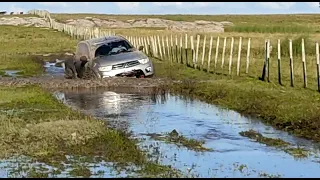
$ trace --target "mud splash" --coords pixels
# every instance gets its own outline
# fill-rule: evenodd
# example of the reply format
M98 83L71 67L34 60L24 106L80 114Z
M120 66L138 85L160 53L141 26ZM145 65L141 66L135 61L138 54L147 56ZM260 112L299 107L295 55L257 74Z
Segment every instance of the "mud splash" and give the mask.
M55 93L57 97L71 107L78 109L86 113L107 121L110 127L117 128L123 131L132 132L134 137L144 139L140 144L141 148L149 149L150 157L164 164L172 166L190 174L193 177L288 177L318 177L320 168L318 162L320 157L314 156L298 160L289 154L274 147L264 145L241 136L239 132L246 131L253 129L265 136L271 138L279 138L296 146L302 147L315 154L319 154L319 145L313 143L304 139L294 137L284 132L275 130L271 127L263 125L260 121L243 117L237 113L232 111L220 109L213 105L209 105L196 100L192 100L167 94L157 95L144 95L140 93L131 92L127 93L122 90L118 92L117 89L107 91L101 89L97 90L69 91L59 91ZM204 141L204 146L215 150L211 152L199 152L193 151L185 147L179 147L174 144L170 144L150 138L147 134L163 134L171 131L175 129L186 137Z

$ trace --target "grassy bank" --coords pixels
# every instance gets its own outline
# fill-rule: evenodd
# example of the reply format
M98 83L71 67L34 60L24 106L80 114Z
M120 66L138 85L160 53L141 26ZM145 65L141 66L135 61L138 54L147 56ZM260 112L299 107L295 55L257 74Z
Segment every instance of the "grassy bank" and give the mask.
M105 123L69 109L64 105L56 100L52 95L35 86L20 87L22 88L8 87L0 87L0 129L0 158L5 159L14 156L19 156L24 155L57 168L61 171L66 170L62 163L73 163L67 156L86 158L85 162L89 162L98 163L103 160L107 162L114 162L118 168L127 166L133 164L141 168L144 176L162 175L166 177L178 175L176 172L165 166L161 166L149 161L145 153L138 148L135 140L130 139L126 133L117 131L107 128ZM87 171L81 171L86 174L77 173L77 176L87 176L88 167L84 166Z
M1 25L0 38L0 47L1 51L0 56L0 71L7 70L20 70L22 75L27 76L39 75L43 72L43 68L42 63L39 59L35 59L32 55L41 54L53 53L74 52L77 41L72 39L67 35L62 33L47 29L44 28L28 27L2 26Z
M205 101L209 103L213 103L219 106L235 110L244 115L249 115L261 119L266 123L270 124L282 130L288 131L296 135L317 141L320 141L320 136L319 132L320 124L320 114L319 110L320 106L319 100L320 94L311 90L299 88L292 88L284 86L279 86L273 83L268 83L256 80L258 78L240 77L235 77L231 78L227 76L209 74L205 72L188 68L183 65L175 64L171 66L166 63L155 61L156 73L156 77L166 77L178 80L184 80L182 84L176 84L171 87L173 91L177 93L195 97ZM213 80L209 82L198 82L202 80Z

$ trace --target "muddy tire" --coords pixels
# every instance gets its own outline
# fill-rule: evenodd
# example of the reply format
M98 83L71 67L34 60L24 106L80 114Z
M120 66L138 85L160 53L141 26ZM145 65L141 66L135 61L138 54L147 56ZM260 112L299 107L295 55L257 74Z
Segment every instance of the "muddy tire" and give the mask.
M73 79L74 77L73 72L70 68L66 68L65 71L65 75L63 76L67 79Z
M82 78L83 79L98 79L98 77L94 71L92 69L90 65L90 63L89 63L85 64L83 71Z

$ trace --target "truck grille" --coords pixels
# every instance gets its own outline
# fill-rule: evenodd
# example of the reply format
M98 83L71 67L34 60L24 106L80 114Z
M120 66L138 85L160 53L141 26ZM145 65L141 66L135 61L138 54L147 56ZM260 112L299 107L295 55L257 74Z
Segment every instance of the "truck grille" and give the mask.
M136 66L140 64L139 61L135 60L137 61L132 61L124 63L113 65L112 68L113 70L118 69L128 68L131 67Z

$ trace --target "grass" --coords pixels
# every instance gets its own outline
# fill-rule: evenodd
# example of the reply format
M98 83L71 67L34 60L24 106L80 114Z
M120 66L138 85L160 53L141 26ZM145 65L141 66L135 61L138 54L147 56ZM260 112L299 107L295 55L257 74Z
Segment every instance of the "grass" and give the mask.
M0 159L24 155L45 163L54 167L61 167L61 163L67 163L66 155L80 156L95 159L99 156L99 160L103 160L107 162L116 162L120 167L124 167L132 163L139 167L143 168L149 166L153 162L149 162L145 153L138 148L135 141L130 139L126 133L120 132L107 128L104 122L84 115L78 112L73 111L57 101L50 93L44 92L41 88L34 86L28 86L19 88L11 87L0 87L1 96L0 109L0 127L2 130L0 133ZM80 168L75 168L72 173L78 173ZM83 175L89 176L88 172Z
M252 32L265 33L318 33L320 19L319 15L315 14L306 14L284 15L218 15L156 15L120 15L98 14L56 14L52 13L51 17L61 22L65 22L70 19L81 19L87 17L93 17L101 19L113 19L125 21L127 20L145 18L157 18L170 20L177 21L184 21L191 22L199 20L212 21L228 21L234 23L235 26L225 28L227 32L239 32L252 33Z
M69 172L72 177L83 177L88 178L92 175L90 170L86 167L80 166L76 166L78 167L74 168Z
M292 41L293 43L293 67L296 87L303 87L302 49L302 39L304 39L305 45L306 63L308 86L309 89L317 90L316 62L315 49L315 43L311 36L305 35L300 36L295 36ZM251 47L250 54L248 74L246 74L247 52L247 45L248 39L243 39L240 60L240 75L257 78L261 76L264 63L264 42L260 40L260 45ZM214 73L225 75L229 75L230 53L230 37L227 41L224 57L224 64L222 68L223 50L222 46L224 41L220 37L220 46L219 46L217 59L215 59L216 49L216 39L214 38L213 46L211 52L210 73L216 72ZM290 86L290 77L289 54L289 39L287 37L281 41L281 72L282 84L285 86ZM271 41L271 45L273 46L270 58L270 81L274 83L278 83L278 69L277 46L277 41ZM206 37L206 47L204 57L203 54L203 38L201 38L198 57L197 67L201 67L203 59L203 71L208 71L209 47L210 38ZM239 39L235 39L231 64L231 76L236 76L239 45ZM166 49L166 55L163 57L165 64L172 59L167 57L167 47ZM192 58L191 49L188 49L188 61L191 62ZM185 52L183 48L182 58L184 63L186 62ZM173 50L175 57L176 52L174 44ZM178 59L180 59L180 52L178 52ZM217 65L215 70L215 60Z
M176 130L171 131L173 132L167 133L166 132L165 136L154 134L148 135L152 138L156 140L164 141L164 142L176 144L176 145L185 147L191 150L204 152L205 151L211 151L211 149L207 148L206 148L202 145L206 142L199 140L193 139L184 137L184 136L179 134Z
M242 24L234 26L229 26L225 27L225 32L235 32L254 33L319 33L319 30L315 29L317 28L313 26L291 25L284 26L286 25L259 25L253 25Z
M308 157L309 153L309 152L301 148L289 148L285 150L285 152L297 158L303 158Z
M295 157L296 158L304 158L308 156L309 152L306 150L299 147L298 148L290 147L289 147L291 144L287 142L282 140L279 138L277 139L265 137L260 133L252 129L248 130L250 131L243 131L239 133L242 136L247 137L256 141L257 142L264 144L268 146L271 146L283 149L285 152Z
M39 54L56 53L60 53L74 51L77 41L72 39L67 35L62 33L54 32L56 31L41 28L31 27L19 27L19 28L12 26L1 26L0 39L0 46L1 50L0 57L0 70L22 70L21 74L25 76L30 76L42 74L43 70L42 61L33 56Z
M296 135L320 142L319 126L320 128L320 114L318 110L320 107L319 101L320 97L319 93L308 89L298 88L292 88L284 86L280 86L273 83L268 83L256 80L257 78L216 75L186 67L185 65L175 64L171 65L166 63L155 60L156 73L156 77L165 77L177 80L182 80L182 83L178 83L170 87L173 92L190 96L195 97L209 103L213 103L221 107L227 108L238 111L242 114L256 117L264 121L265 123L270 124L279 129L291 132ZM211 81L200 82L204 80L209 80Z
M247 131L243 131L239 133L242 136L247 137L251 139L253 139L258 142L264 144L268 146L283 147L285 147L291 144L289 143L284 141L279 138L277 139L269 138L265 137L261 134L251 129L252 130Z

